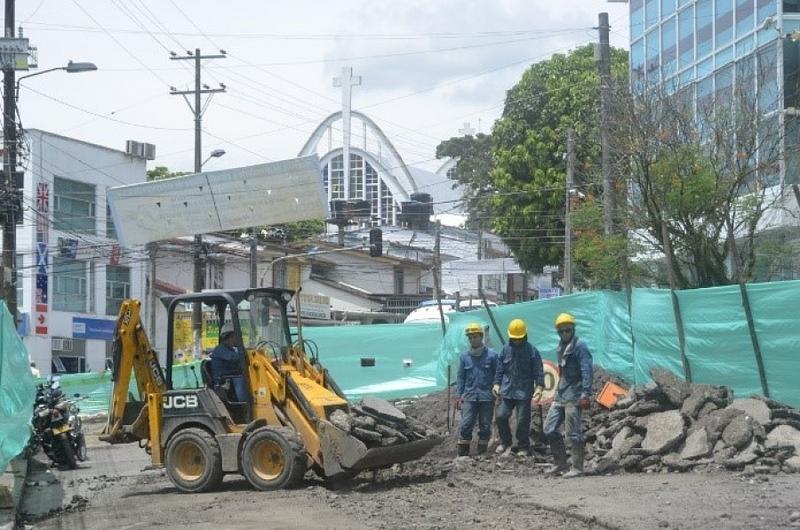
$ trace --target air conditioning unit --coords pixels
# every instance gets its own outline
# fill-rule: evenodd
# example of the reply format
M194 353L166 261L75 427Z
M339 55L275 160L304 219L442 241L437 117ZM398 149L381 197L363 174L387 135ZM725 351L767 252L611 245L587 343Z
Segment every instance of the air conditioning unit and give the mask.
M138 142L139 141L128 140L126 143L126 153L131 156L148 160L155 160L155 145L153 144Z
M53 351L66 352L72 352L73 346L72 339L67 338L63 338L53 337L51 340L51 348Z
M143 157L147 160L154 160L156 156L156 145L148 143L143 143L144 149Z

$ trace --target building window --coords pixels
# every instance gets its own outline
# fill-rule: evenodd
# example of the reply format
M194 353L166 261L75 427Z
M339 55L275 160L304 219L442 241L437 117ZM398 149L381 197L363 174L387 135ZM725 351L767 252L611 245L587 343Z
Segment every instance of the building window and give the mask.
M51 336L52 365L51 368L52 373L82 373L87 371L86 360L86 340Z
M404 294L404 272L402 268L394 268L394 294Z
M107 204L106 211L106 237L109 239L116 239L118 238L115 226L111 212L110 208Z
M393 214L394 210L393 194L382 180L380 184L381 194L381 212L380 212L382 224L387 225L393 224L394 220Z
M646 54L647 58L646 67L646 77L648 85L651 86L656 82L658 82L659 66L659 57L660 45L658 28L655 28L646 34Z
M783 0L783 13L796 13L800 12L800 0Z
M758 88L759 110L764 113L776 110L778 106L779 92L777 80L777 46L773 44L762 49L758 54L758 76L759 84Z
M760 24L763 20L769 16L775 16L777 13L777 4L776 0L757 0L757 19L756 25Z
M754 0L737 0L736 7L736 33L738 37L744 36L752 31L754 26Z
M733 0L716 0L716 46L718 47L727 45L733 40Z
M364 166L363 168L364 161L362 157L358 155L350 155L350 171L349 194L349 198L354 199L362 199L364 196Z
M366 200L370 201L371 217L375 218L380 216L380 212L379 177L377 172L369 162L365 162L365 169Z
M661 0L661 17L662 19L666 18L671 15L675 12L675 0Z
M122 303L126 298L130 298L130 268L122 266L106 266L106 315L117 315Z
M631 0L630 5L630 28L631 34L630 33L631 42L642 36L644 29L644 0Z
M662 78L666 79L676 72L677 49L676 34L676 18L674 17L664 22L661 29L662 47Z
M659 0L646 0L645 10L646 14L646 27L649 27L658 22L659 16L658 11Z
M322 179L323 187L325 191L325 192L327 196L329 182L328 184L328 164L326 164L322 169Z
M86 262L67 258L53 257L52 277L53 281L53 309L63 311L86 312L87 296Z
M694 9L691 5L690 7L680 12L678 21L679 27L679 67L682 68L694 63Z
M54 176L54 202L53 215L54 227L59 230L91 234L96 234L95 189L94 185Z
M330 165L330 194L331 200L340 199L345 199L344 190L344 180L343 159L342 155L332 158Z
M706 56L712 51L713 45L713 17L712 0L699 0L696 5L695 18L695 24L697 37L696 52L696 57L699 58Z

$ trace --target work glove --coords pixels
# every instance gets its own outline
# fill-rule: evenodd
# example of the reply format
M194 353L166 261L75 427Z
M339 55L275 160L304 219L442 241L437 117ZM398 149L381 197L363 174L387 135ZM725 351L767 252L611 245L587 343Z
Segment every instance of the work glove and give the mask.
M533 402L537 402L541 401L544 389L542 386L536 386L533 393Z
M579 407L583 410L587 410L589 409L591 405L591 401L589 397L581 397L578 402Z
M495 397L499 397L500 395L500 385L498 384L494 384L492 388L492 393Z

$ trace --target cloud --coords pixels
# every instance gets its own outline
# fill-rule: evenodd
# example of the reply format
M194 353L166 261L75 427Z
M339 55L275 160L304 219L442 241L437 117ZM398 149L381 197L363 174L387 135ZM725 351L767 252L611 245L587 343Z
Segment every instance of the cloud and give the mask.
M326 55L326 74L339 76L342 65L353 66L355 76L360 74L371 92L417 92L464 78L456 89L448 90L454 97L470 101L480 100L488 93L496 94L498 82L507 88L517 80L520 66L546 59L554 52L567 50L595 39L596 33L589 28L596 24L597 17L593 3L585 0L563 0L557 3L544 0L441 0L436 2L411 0L401 3L389 0L361 2L342 19L347 21L346 27L336 28L343 37L336 40ZM346 37L354 34L369 35L425 35L415 39L354 39ZM468 38L442 38L435 35L445 33L471 34ZM377 56L369 59L343 61L339 59L368 56ZM516 73L509 84L508 72ZM578 28L585 28L580 31L565 32Z

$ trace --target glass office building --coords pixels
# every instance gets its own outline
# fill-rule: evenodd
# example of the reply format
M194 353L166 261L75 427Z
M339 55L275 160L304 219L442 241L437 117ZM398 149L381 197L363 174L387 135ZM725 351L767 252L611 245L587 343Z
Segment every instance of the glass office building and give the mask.
M630 67L631 85L634 90L650 86L663 86L670 90L686 91L698 107L731 94L734 86L753 90L765 119L763 130L785 131L785 135L775 134L777 138L784 137L780 167L770 168L769 181L774 184L788 184L800 182L800 158L797 153L800 124L794 117L800 115L800 43L791 38L793 34L800 35L800 0L629 0L630 14Z

